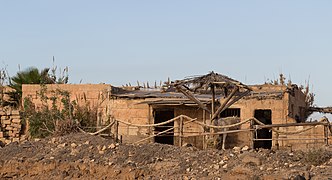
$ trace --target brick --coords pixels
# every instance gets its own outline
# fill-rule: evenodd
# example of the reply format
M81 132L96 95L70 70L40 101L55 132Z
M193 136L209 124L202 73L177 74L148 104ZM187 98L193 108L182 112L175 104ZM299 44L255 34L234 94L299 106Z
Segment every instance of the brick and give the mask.
M9 144L13 141L7 139L3 142L5 142L5 144Z
M19 110L13 110L11 114L14 115L19 115L20 114Z
M3 138L4 137L4 133L2 132L0 132L0 138Z
M9 125L11 124L11 120L2 120L2 124Z
M15 129L21 129L22 125L20 124L11 124L11 126Z
M16 118L14 119L13 117L12 122L13 123L17 123L17 124L21 123L21 119Z
M1 120L8 120L9 119L8 116L1 116Z
M13 130L13 127L9 126L8 125L5 129L5 130L9 130L9 131Z
M12 142L19 142L21 140L18 138L14 138L13 137Z
M21 116L19 115L13 115L9 117L12 119L21 119Z

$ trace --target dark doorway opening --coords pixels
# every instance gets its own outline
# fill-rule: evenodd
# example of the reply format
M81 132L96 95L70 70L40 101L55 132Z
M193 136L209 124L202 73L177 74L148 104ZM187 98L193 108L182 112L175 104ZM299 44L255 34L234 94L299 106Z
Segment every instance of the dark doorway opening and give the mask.
M257 148L271 149L272 147L272 140L265 140L268 139L272 139L272 131L271 131L268 129L261 129L256 131L258 132L254 134L255 139L259 139L257 140L259 141L254 141L254 146L255 150ZM272 111L270 110L255 110L254 117L260 121L261 122L267 125L272 124ZM265 139L263 140L259 140L260 139ZM255 126L257 124L256 122Z
M154 123L156 124L164 122L174 118L174 110L172 109L155 109L154 112ZM157 143L174 145L174 129L170 131L169 131L166 133L155 137L154 140ZM164 131L173 127L174 127L174 122L170 122L161 126L156 126L154 131L156 135L157 134L160 132Z

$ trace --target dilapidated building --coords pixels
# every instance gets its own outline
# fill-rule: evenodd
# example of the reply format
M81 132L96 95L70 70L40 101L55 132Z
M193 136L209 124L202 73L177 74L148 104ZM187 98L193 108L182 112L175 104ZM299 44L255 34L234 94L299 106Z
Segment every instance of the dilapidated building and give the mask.
M131 143L144 143L153 142L177 145L190 144L203 149L211 146L211 137L220 135L225 133L216 131L212 122L220 118L237 117L242 121L237 125L226 130L230 131L226 141L226 148L237 146L250 146L254 148L276 148L283 147L300 148L320 144L329 144L327 126L321 123L313 124L304 123L309 114L310 98L304 90L296 85L292 84L287 85L281 84L245 85L229 77L213 72L206 75L191 77L182 80L171 82L167 82L161 87L116 87L109 85L100 85L93 91L93 85L89 85L89 92L81 88L82 85L64 85L69 92L75 94L76 99L86 98L88 92L100 106L97 125L101 127L111 120L116 122L111 132L124 142ZM33 94L37 91L38 85L23 85L23 96L37 97ZM53 90L57 85L52 85ZM304 140L299 143L299 139Z

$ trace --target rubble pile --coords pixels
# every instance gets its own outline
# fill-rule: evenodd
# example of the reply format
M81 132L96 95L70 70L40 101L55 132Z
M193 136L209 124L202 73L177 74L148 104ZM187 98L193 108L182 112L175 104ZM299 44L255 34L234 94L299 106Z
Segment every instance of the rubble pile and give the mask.
M32 141L14 142L0 149L0 179L6 178L27 179L189 179L292 179L327 179L332 177L332 149L328 147L324 147L319 151L313 151L309 153L302 151L280 150L276 151L263 149L257 150L250 149L248 146L238 147L224 151L211 149L205 150L200 150L192 146L179 147L161 144L143 144L139 145L123 144L116 143L113 139L105 139L101 137L79 133L60 137L55 137L44 139L36 139Z

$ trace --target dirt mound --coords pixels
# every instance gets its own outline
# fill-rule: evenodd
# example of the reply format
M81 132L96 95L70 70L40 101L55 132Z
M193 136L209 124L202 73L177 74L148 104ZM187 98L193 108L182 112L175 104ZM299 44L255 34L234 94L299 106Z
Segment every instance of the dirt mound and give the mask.
M199 150L193 147L177 147L168 145L156 144L133 145L125 144L117 144L112 140L80 133L64 136L32 141L28 141L21 143L13 143L5 147L0 149L0 178L36 179L297 179L329 179L332 175L332 153L330 148L325 148L306 152L298 151L294 152L288 151L279 151L263 150L255 151L245 147L224 151L214 150Z

